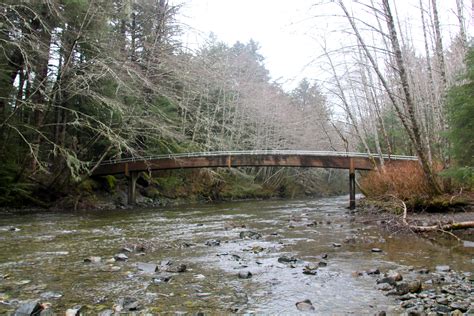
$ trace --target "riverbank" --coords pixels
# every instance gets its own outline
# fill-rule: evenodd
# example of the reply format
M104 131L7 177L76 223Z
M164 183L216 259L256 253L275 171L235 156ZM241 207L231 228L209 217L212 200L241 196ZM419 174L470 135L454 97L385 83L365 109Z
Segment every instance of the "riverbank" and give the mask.
M461 227L460 223L474 223L474 194L470 192L454 196L442 196L430 201L424 201L416 205L408 205L397 199L392 197L376 200L368 198L364 198L359 201L358 210L361 222L368 221L376 223L383 229L388 232L398 234L421 234L429 239L434 234L440 234L449 239L455 239L459 241L468 236L474 236L474 228L470 227ZM425 204L425 209L420 206Z

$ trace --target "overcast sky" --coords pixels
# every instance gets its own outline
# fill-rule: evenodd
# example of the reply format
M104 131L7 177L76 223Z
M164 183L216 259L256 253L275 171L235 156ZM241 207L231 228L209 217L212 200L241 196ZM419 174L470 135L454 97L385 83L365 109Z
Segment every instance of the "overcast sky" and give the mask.
M204 41L211 32L215 34L219 40L231 45L237 41L246 43L252 38L260 44L260 52L265 58L265 64L273 79L281 83L288 88L294 87L297 81L304 77L313 78L317 76L317 66L307 66L322 53L315 38L326 37L329 41L338 42L345 41L344 35L328 32L338 24L338 20L329 16L333 14L340 14L335 8L312 6L317 0L177 0L172 3L184 3L178 20L185 25L184 42L190 47L195 47ZM443 40L447 42L449 38L459 30L454 12L456 0L438 0L442 20ZM416 39L420 23L419 19L418 0L397 1L398 15L405 16L414 34L416 45L422 45L422 38ZM472 34L472 11L469 5L470 0L465 0L466 4L465 16L468 24L468 31Z

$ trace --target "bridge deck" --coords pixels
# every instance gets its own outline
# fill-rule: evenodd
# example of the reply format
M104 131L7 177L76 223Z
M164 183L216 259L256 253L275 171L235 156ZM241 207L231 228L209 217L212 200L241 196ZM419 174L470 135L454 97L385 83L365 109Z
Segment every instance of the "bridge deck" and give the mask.
M359 153L317 151L304 151L276 150L266 151L262 150L260 151L236 151L214 152L186 153L163 155L148 157L122 159L105 161L93 172L93 175L107 175L133 172L189 168L228 167L269 166L302 167L332 168L343 169L350 169L352 160L354 170L371 170L375 167L374 163L378 163L380 157ZM418 158L411 156L395 156L391 155L390 161L404 161L415 160ZM389 160L388 156L384 155L383 158Z
M373 170L382 157L392 163L397 163L415 160L418 158L411 156L387 156L377 157L359 153L335 152L305 151L272 150L270 151L240 151L210 152L175 154L105 161L94 170L92 175L98 176L102 175L125 174L128 178L128 204L134 204L136 199L136 183L139 172L148 171L188 168L229 167L268 166L303 167L349 169L349 179L350 209L355 208L355 170Z

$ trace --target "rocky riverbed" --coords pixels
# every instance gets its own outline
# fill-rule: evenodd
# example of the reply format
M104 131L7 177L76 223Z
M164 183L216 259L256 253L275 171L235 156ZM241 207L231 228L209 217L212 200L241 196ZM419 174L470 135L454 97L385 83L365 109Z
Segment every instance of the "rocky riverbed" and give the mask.
M125 312L199 314L220 313L273 314L314 313L319 314L458 315L474 313L473 292L473 235L467 235L459 242L451 238L428 239L390 233L367 221L361 222L357 214L346 210L347 197L315 200L244 202L194 206L181 206L174 209L148 209L76 212L4 212L0 214L0 314L30 315L41 312L43 316L55 313L71 315L90 314L112 315Z

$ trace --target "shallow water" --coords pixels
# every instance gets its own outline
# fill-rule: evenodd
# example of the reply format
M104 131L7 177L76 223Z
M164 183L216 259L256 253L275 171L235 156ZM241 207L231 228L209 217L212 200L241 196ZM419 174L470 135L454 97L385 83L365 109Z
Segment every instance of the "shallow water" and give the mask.
M55 311L61 312L77 304L85 305L92 313L111 308L119 298L130 297L138 299L143 310L154 312L195 312L215 313L222 312L288 314L296 312L295 302L311 299L318 314L372 314L380 310L397 311L398 302L375 289L375 279L371 276L353 277L352 272L377 268L383 271L426 267L431 269L438 265L448 265L455 270L468 272L473 270L473 248L452 239L428 240L412 236L388 235L372 224L362 223L346 209L347 197L289 201L260 201L181 206L168 208L103 211L25 213L0 213L0 302L0 314L13 310L17 301L32 299L51 302ZM164 260L187 264L187 272L173 274L171 282L155 284L151 280L157 276L137 271L137 262L159 263ZM145 245L145 253L131 252L126 262L107 263L123 246ZM319 268L316 275L306 275L302 273L305 263L318 263L326 252L328 266ZM263 237L257 240L240 238L239 233L248 230L259 232ZM292 266L278 262L278 257L293 256L300 259ZM101 263L85 263L84 259L92 256L101 256ZM251 271L252 279L241 279L237 276L240 271ZM206 246L206 240L220 240L220 246ZM374 247L382 249L383 253L372 253ZM334 247L332 243L340 243L342 247ZM349 244L343 240L354 237ZM12 226L20 231L11 231Z

